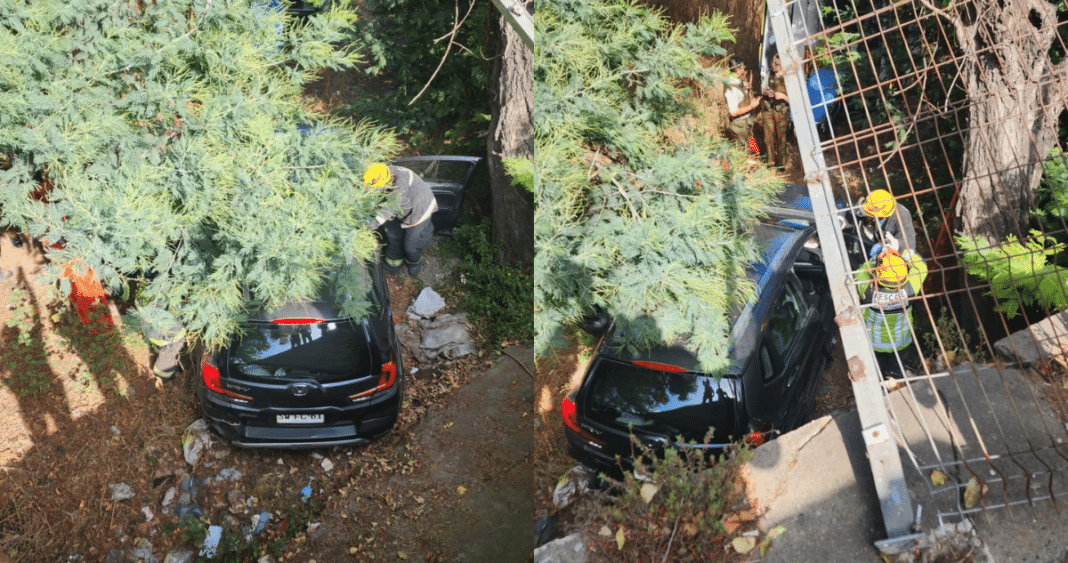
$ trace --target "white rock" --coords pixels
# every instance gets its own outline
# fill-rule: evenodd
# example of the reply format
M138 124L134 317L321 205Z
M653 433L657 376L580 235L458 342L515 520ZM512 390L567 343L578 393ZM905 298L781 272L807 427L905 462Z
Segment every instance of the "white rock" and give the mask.
M148 505L141 508L142 515L143 513L146 519L146 522L150 522L154 519L154 514Z
M327 472L330 472L334 467L334 466L333 462L329 459L324 459L321 464L323 469Z
M185 431L182 438L183 453L185 461L192 466L195 466L205 451L210 448L213 440L208 430L207 422L203 419L199 419L190 425Z
M553 541L534 549L534 563L587 563L587 551L580 534L576 533Z
M135 493L132 487L125 483L114 484L109 485L109 491L111 496L111 500L120 501L126 500L134 497Z
M565 476L560 479L556 488L553 494L553 501L554 505L557 509L561 509L569 505L579 496L588 491L589 479L587 471L584 467L577 465L570 470Z
M169 506L173 501L176 494L176 488L172 485L166 492L162 502L162 506Z
M193 563L195 555L194 552L186 550L178 550L180 551L169 552L165 558L163 563Z

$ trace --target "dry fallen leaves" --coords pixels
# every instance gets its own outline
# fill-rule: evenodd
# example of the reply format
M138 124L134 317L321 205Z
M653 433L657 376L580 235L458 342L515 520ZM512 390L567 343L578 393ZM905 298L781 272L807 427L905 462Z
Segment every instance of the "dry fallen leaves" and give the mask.
M972 508L977 505L982 496L987 492L988 488L987 484L980 484L978 478L974 476L969 479L964 491L964 503L966 508Z
M650 483L645 483L641 486L640 493L641 497L646 504L649 504L659 489L657 485Z
M749 536L741 536L733 539L731 543L732 547L740 554L747 554L755 548L756 544L756 538Z
M947 478L946 474L935 468L931 473L930 477L932 485L939 487L945 484Z
M615 537L618 550L622 550L625 542L625 538L624 531L623 527L620 527L616 533Z

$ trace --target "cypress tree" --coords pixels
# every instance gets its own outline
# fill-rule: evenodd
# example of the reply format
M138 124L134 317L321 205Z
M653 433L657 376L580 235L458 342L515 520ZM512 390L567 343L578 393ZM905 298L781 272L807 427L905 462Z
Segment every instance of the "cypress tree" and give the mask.
M706 370L725 368L729 346L728 312L753 296L743 271L760 253L748 231L779 182L763 170L747 171L744 152L719 138L684 127L684 118L695 113L689 85L718 89L727 76L713 62L726 56L724 44L733 41L723 16L716 15L685 26L674 26L650 9L630 0L547 0L538 5L536 17L539 38L535 60L536 207L535 230L535 351L544 356L563 333L563 327L598 309L614 317L623 345L639 347L686 338Z
M398 145L391 134L372 124L342 122L311 110L302 98L302 88L322 68L338 69L358 62L358 48L345 33L356 16L338 8L299 21L268 1L206 0L0 0L0 154L5 155L0 173L0 224L16 227L47 244L56 244L43 281L56 280L63 264L74 263L93 269L108 288L125 288L137 280L139 300L180 318L191 334L202 336L209 346L222 344L249 308L313 296L336 255L370 258L377 243L366 224L382 195L362 188L362 173L367 163L392 157ZM368 305L358 300L347 305L353 313ZM43 181L52 187L42 195Z

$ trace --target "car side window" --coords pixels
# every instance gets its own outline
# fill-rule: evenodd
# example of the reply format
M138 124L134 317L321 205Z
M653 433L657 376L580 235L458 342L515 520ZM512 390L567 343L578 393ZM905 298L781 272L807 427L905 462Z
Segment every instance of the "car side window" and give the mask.
M763 344L761 348L761 361L765 381L772 379L785 367L783 364L794 341L799 334L803 320L803 300L791 283L785 283L781 297L774 308L765 330Z

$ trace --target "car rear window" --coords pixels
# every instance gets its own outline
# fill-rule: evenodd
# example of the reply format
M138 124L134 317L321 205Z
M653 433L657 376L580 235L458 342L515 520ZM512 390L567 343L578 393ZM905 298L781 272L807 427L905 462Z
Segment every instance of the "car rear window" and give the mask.
M655 433L672 438L681 435L684 441L702 441L709 428L713 428L716 442L725 436L734 434L736 417L736 380L727 377L717 378L711 375L691 372L677 373L648 369L628 363L603 359L594 367L585 402L588 416L602 423L614 425L631 426L644 432Z
M314 324L284 325L268 323L252 323L230 347L228 357L229 377L257 381L284 381L313 378L321 382L328 382L363 377L370 374L369 345L365 333L357 323L340 321Z

